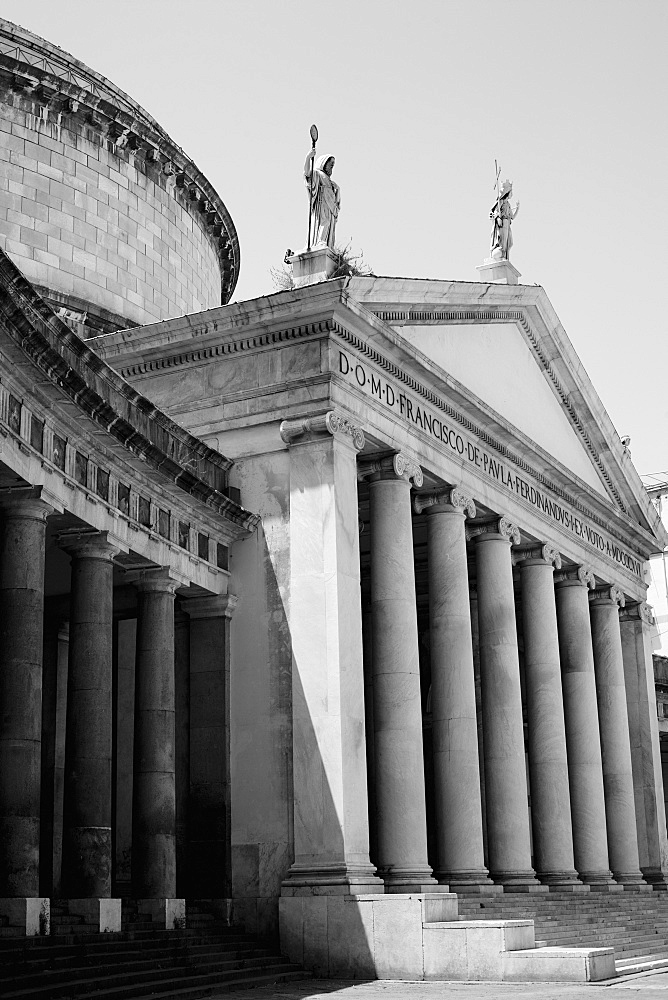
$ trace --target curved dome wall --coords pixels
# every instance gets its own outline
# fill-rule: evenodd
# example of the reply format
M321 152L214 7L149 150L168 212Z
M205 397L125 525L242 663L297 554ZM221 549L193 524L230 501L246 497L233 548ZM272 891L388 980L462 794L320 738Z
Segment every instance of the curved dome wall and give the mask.
M217 306L230 300L238 276L239 248L236 230L222 200L195 165L150 116L118 88L62 50L0 18L0 217L0 245L43 294L84 336L129 325L147 323Z

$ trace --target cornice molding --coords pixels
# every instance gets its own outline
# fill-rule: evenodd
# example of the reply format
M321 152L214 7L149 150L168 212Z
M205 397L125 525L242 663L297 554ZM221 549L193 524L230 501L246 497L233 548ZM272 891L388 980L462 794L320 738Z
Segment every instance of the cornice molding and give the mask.
M177 367L194 362L207 361L216 357L232 355L314 335L325 334L334 330L339 326L332 320L325 320L270 332L244 337L213 346L200 348L190 351L181 351L177 353L117 369L122 378L130 378ZM203 336L212 331L205 328L198 336Z
M233 355L297 339L334 334L395 379L405 385L485 444L490 449L510 461L557 497L561 499L623 544L628 544L627 540L604 518L513 451L398 365L382 354L337 320L329 319L250 336L237 338L212 346L177 352L168 356L140 362L117 369L122 376L129 379L195 362L204 362L217 357ZM452 319L456 316L460 322L482 317L489 319L495 315L499 322L522 316L517 310L490 310L483 312L461 309L436 311L422 314L437 317L434 322L444 321L440 317ZM389 322L391 317L398 321L414 314L406 312L374 311L366 304L377 318ZM197 336L205 336L216 332L216 322L203 323ZM621 512L628 513L622 504Z
M44 377L91 419L129 452L160 472L183 491L248 532L252 532L259 522L259 517L246 511L227 497L222 491L197 473L208 469L211 478L225 476L232 463L179 426L123 380L62 322L43 301L5 253L0 250L0 314L6 334Z

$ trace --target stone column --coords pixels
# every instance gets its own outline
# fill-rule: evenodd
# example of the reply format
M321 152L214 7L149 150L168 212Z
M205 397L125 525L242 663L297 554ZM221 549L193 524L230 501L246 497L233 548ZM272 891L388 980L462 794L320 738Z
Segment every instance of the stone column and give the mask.
M232 896L231 875L230 718L230 621L236 606L236 597L227 594L180 601L181 608L189 618L189 712L190 744L189 748L188 851L188 894L193 897L217 900L218 912L224 912Z
M663 799L663 787L651 643L651 627L654 621L651 607L643 602L627 604L619 613L630 737L640 868L646 881L656 890L668 890L667 870L668 848L666 833L666 818Z
M189 882L188 818L190 791L190 623L179 602L175 614L174 649L175 671L175 786L176 808L175 828L176 838L175 844L176 860L176 897L187 898Z
M588 588L595 586L593 574L583 565L556 572L556 604L568 764L575 866L581 879L593 889L616 888L609 868L600 740L588 595Z
M3 492L0 499L2 530L0 545L0 759L0 915L27 934L48 933L49 901L39 896L40 800L44 579L46 518L53 510L40 499L41 489L29 489L13 492Z
M42 770L41 793L40 878L42 896L61 897L62 827L63 821L63 788L68 649L69 641L69 623L57 619L45 622L44 643L42 716Z
M167 568L154 570L140 571L136 586L138 593L135 675L134 746L132 818L132 872L133 894L140 902L140 911L149 912L154 919L169 929L185 925L185 900L176 898L175 826L175 699L174 676L174 596L177 582L169 577Z
M431 694L436 824L438 852L438 866L434 873L439 880L450 884L451 888L492 885L484 864L481 801L478 791L480 782L472 637L465 530L465 517L475 518L475 503L456 488L442 494L415 497L414 507L417 512L427 511L430 648L432 685Z
M569 783L554 585L554 567L561 569L561 557L550 545L540 545L518 553L516 560L520 567L521 595L524 647L524 664L528 734L529 764L534 862L539 881L559 889L583 887L575 872L569 789Z
M374 759L376 786L378 872L385 879L386 892L432 891L436 883L427 859L426 814L422 736L422 720L411 508L411 479L419 487L423 480L421 468L399 453L393 457L370 463L360 469L362 475L369 476L371 567L372 649L374 713Z
M518 647L517 642L511 554L511 543L520 543L520 530L502 516L489 524L474 527L469 535L476 535L476 559L486 803L489 871L493 879L513 891L525 891L538 885L531 863L530 837Z
M289 898L314 894L383 892L369 859L366 762L365 755L364 699L356 454L364 445L364 433L335 410L318 416L285 421L280 426L281 437L290 449L289 493L290 513L290 564L288 622L292 651L294 826L294 862L282 886L281 927L290 934L305 916L301 900Z
M72 914L83 916L102 930L120 930L120 899L111 900L112 837L111 832L112 771L112 695L113 559L119 550L108 541L106 532L91 530L61 532L58 543L71 557L70 631L65 753L62 887Z
M615 585L592 591L589 596L597 697L601 742L603 777L606 811L609 859L615 880L626 887L645 885L639 867L638 845L636 827L634 793L622 651L618 608L625 603L623 593Z

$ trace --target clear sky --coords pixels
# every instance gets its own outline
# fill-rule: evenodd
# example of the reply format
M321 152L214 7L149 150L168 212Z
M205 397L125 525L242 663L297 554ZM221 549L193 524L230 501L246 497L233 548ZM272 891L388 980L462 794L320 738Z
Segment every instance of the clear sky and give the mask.
M312 121L320 128L319 152L336 154L335 178L343 189L337 241L351 242L377 274L473 280L488 250L495 158L523 206L514 226L513 261L525 283L543 285L620 435L630 435L633 460L641 475L668 470L668 321L664 312L668 271L667 127L668 73L668 1L652 0L334 0L113 0L3 0L0 14L56 43L123 88L151 114L195 161L223 197L239 233L242 260L235 300L272 292L271 267L280 267L284 251L306 243L307 203L301 173Z

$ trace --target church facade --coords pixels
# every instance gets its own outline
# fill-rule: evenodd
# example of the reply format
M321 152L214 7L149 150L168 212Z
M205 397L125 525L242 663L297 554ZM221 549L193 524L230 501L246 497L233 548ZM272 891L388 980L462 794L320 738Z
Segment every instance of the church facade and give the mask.
M50 900L59 899L104 930L120 929L120 897L130 895L164 927L182 926L190 899L204 898L249 930L276 939L291 958L328 975L469 978L475 954L494 955L478 978L526 978L551 972L529 925L457 923L457 893L538 892L547 887L577 893L667 890L668 851L652 666L645 563L667 543L661 522L543 289L515 284L364 277L335 279L230 306L239 265L238 239L225 205L193 163L128 96L50 44L2 21L0 51L4 175L0 192L0 426L2 433L0 625L0 913L28 934L47 931ZM577 979L612 975L610 948L559 957Z

